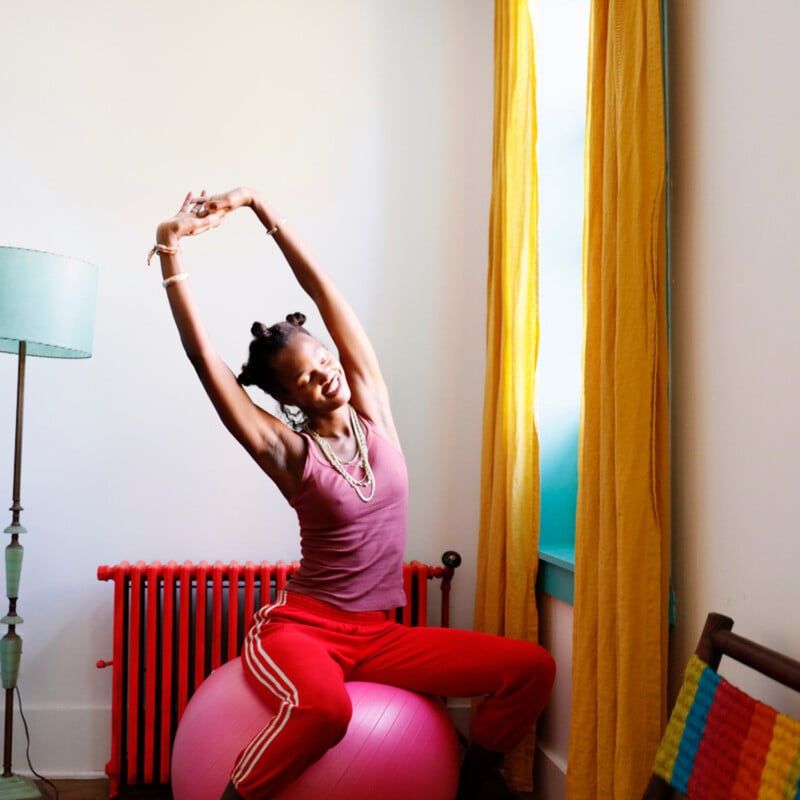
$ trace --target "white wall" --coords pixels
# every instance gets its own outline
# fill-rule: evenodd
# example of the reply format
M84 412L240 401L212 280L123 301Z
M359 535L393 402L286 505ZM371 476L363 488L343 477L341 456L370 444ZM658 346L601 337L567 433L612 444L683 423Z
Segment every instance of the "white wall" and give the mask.
M181 351L155 269L144 266L158 220L173 213L187 189L223 190L245 182L257 187L292 221L339 280L375 341L390 387L411 474L410 557L436 562L444 549L459 549L466 558L454 589L454 623L468 628L472 618L483 380L484 312L492 116L492 1L488 0L377 0L202 3L37 0L0 6L0 244L62 252L100 265L94 358L80 362L28 360L22 492L25 558L19 607L25 648L19 682L32 731L34 766L50 775L100 774L107 759L111 672L95 670L94 661L111 655L111 585L96 581L96 566L127 560L291 559L298 554L295 521L278 494L221 427ZM271 321L311 305L296 291L276 248L246 211L215 232L184 243L186 267L217 347L234 369L244 360L252 319ZM13 356L0 357L0 490L7 487L10 505L16 365ZM26 772L18 721L14 767Z
M547 706L537 725L536 734L537 753L534 765L534 786L538 800L563 800L566 796L566 779L571 711L573 632L573 609L571 605L554 597L538 595L540 641L555 659L557 667L555 683Z
M741 0L674 0L669 5L670 116L673 411L674 578L677 606L672 673L680 673L695 645L707 613L714 610L733 617L736 631L800 658L800 632L798 628L800 543L796 507L800 486L800 421L797 398L800 393L800 350L797 327L800 268L796 235L800 213L800 105L798 101L800 6L791 0L773 0L757 5ZM800 714L800 703L787 692L740 669L727 672L780 708Z

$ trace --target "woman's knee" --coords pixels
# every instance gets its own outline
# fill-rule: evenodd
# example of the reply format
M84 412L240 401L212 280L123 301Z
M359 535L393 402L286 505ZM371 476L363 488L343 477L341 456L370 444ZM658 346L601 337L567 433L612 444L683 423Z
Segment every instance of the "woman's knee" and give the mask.
M540 686L549 693L554 683L556 674L556 664L554 659L548 651L540 645L530 642L523 665L525 672L531 680Z
M505 688L501 693L508 691L534 689L536 693L549 695L554 683L556 671L555 661L548 651L538 644L519 640L504 640L507 644L511 645L502 666L502 670L505 675Z

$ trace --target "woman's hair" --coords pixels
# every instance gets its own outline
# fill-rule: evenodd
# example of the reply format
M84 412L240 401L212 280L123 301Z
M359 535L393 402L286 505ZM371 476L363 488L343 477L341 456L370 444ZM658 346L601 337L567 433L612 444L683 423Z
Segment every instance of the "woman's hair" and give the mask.
M251 327L252 340L249 346L249 357L237 378L238 383L243 386L256 385L279 402L281 410L291 426L296 430L301 428L305 421L304 415L297 409L286 406L279 400L283 393L279 378L274 367L274 358L288 343L292 336L298 334L311 335L303 326L306 320L305 315L299 312L286 315L286 320L269 326L257 321Z

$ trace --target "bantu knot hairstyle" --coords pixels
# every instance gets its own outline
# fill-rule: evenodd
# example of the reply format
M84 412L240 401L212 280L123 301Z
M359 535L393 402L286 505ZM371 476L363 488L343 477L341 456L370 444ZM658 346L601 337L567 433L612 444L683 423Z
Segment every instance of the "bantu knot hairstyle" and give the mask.
M249 346L249 357L237 379L238 383L243 386L255 385L280 402L281 386L274 368L274 356L284 348L292 336L299 333L309 336L312 335L303 327L307 317L299 312L286 315L286 320L269 326L257 321L251 327L252 340ZM302 427L304 421L302 414L281 404L281 410L294 428Z

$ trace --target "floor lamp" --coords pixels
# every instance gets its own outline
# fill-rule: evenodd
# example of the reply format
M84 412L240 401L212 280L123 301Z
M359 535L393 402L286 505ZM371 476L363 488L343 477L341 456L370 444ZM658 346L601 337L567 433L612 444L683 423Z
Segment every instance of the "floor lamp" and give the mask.
M14 697L23 643L15 628L24 621L17 611L23 551L18 537L27 530L20 524L20 490L23 406L26 355L59 358L87 358L91 356L97 283L97 268L84 262L45 252L0 246L0 351L18 354L15 449L13 478L12 522L4 531L12 537L5 551L6 591L9 603L8 612L0 621L9 628L0 641L0 664L5 700L4 751L3 772L0 778L0 799L23 800L42 797L33 781L13 774L11 767Z

